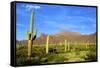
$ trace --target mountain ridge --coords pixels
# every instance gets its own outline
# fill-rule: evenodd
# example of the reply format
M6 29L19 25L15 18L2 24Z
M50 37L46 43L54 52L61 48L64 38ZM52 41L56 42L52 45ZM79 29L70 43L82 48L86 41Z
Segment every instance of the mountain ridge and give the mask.
M70 41L74 42L74 41L78 42L79 41L89 41L96 40L96 32L91 34L85 35L80 34L82 33L76 32L71 32L65 31L67 32L62 31L64 32L59 32L55 34L49 35L50 36L49 39L49 43L55 43L64 42L64 40ZM40 37L36 38L37 39L33 41L33 44L45 44L46 42L46 40L47 34L42 33L41 32ZM27 40L23 40L21 41L17 41L17 44L22 44L27 45Z

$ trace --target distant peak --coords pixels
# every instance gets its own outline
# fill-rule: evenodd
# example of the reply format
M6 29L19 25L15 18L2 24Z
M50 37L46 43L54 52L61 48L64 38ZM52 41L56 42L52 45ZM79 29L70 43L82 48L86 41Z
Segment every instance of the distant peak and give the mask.
M74 32L66 31L62 31L56 34L63 35L82 35L78 32Z

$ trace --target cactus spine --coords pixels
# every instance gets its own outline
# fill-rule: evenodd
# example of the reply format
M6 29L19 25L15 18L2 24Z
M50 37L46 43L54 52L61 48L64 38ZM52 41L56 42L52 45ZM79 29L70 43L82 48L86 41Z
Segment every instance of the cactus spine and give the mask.
M35 34L33 30L34 22L33 23L34 19L34 11L32 9L32 12L30 22L30 31L28 32L26 32L26 38L28 41L28 58L31 58L32 50L33 40L37 39L36 38L37 30L37 28ZM33 33L34 33L34 34L33 35Z
M49 39L49 35L47 35L46 46L46 54L48 54L48 49Z

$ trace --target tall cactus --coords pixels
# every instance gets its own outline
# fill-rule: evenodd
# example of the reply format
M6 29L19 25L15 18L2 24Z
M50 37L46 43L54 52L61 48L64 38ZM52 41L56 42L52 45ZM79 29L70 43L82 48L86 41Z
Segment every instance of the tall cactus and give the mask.
M46 46L46 54L48 54L48 49L49 39L49 35L47 35Z
M86 42L86 50L88 47L88 42Z
M34 27L34 11L32 9L32 12L30 22L30 31L28 32L27 30L26 34L26 38L28 41L28 57L31 58L32 50L33 40L35 40L37 35L37 28L35 32L34 32L33 28L34 30L33 25Z
M67 44L67 50L70 51L70 46L68 41Z
M66 39L65 42L65 53L66 51L66 47L67 47L66 43Z

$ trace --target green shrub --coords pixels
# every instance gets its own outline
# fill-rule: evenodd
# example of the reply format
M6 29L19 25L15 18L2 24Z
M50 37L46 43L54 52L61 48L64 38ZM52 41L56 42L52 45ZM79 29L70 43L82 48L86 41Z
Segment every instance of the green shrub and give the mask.
M97 60L96 56L97 58L96 53L96 52L89 51L84 58L85 60L89 61L93 61Z
M25 57L20 57L22 58L17 58L17 63L16 61L17 65L31 65L36 64L40 64L40 58L38 57L32 57L30 61L29 59Z

